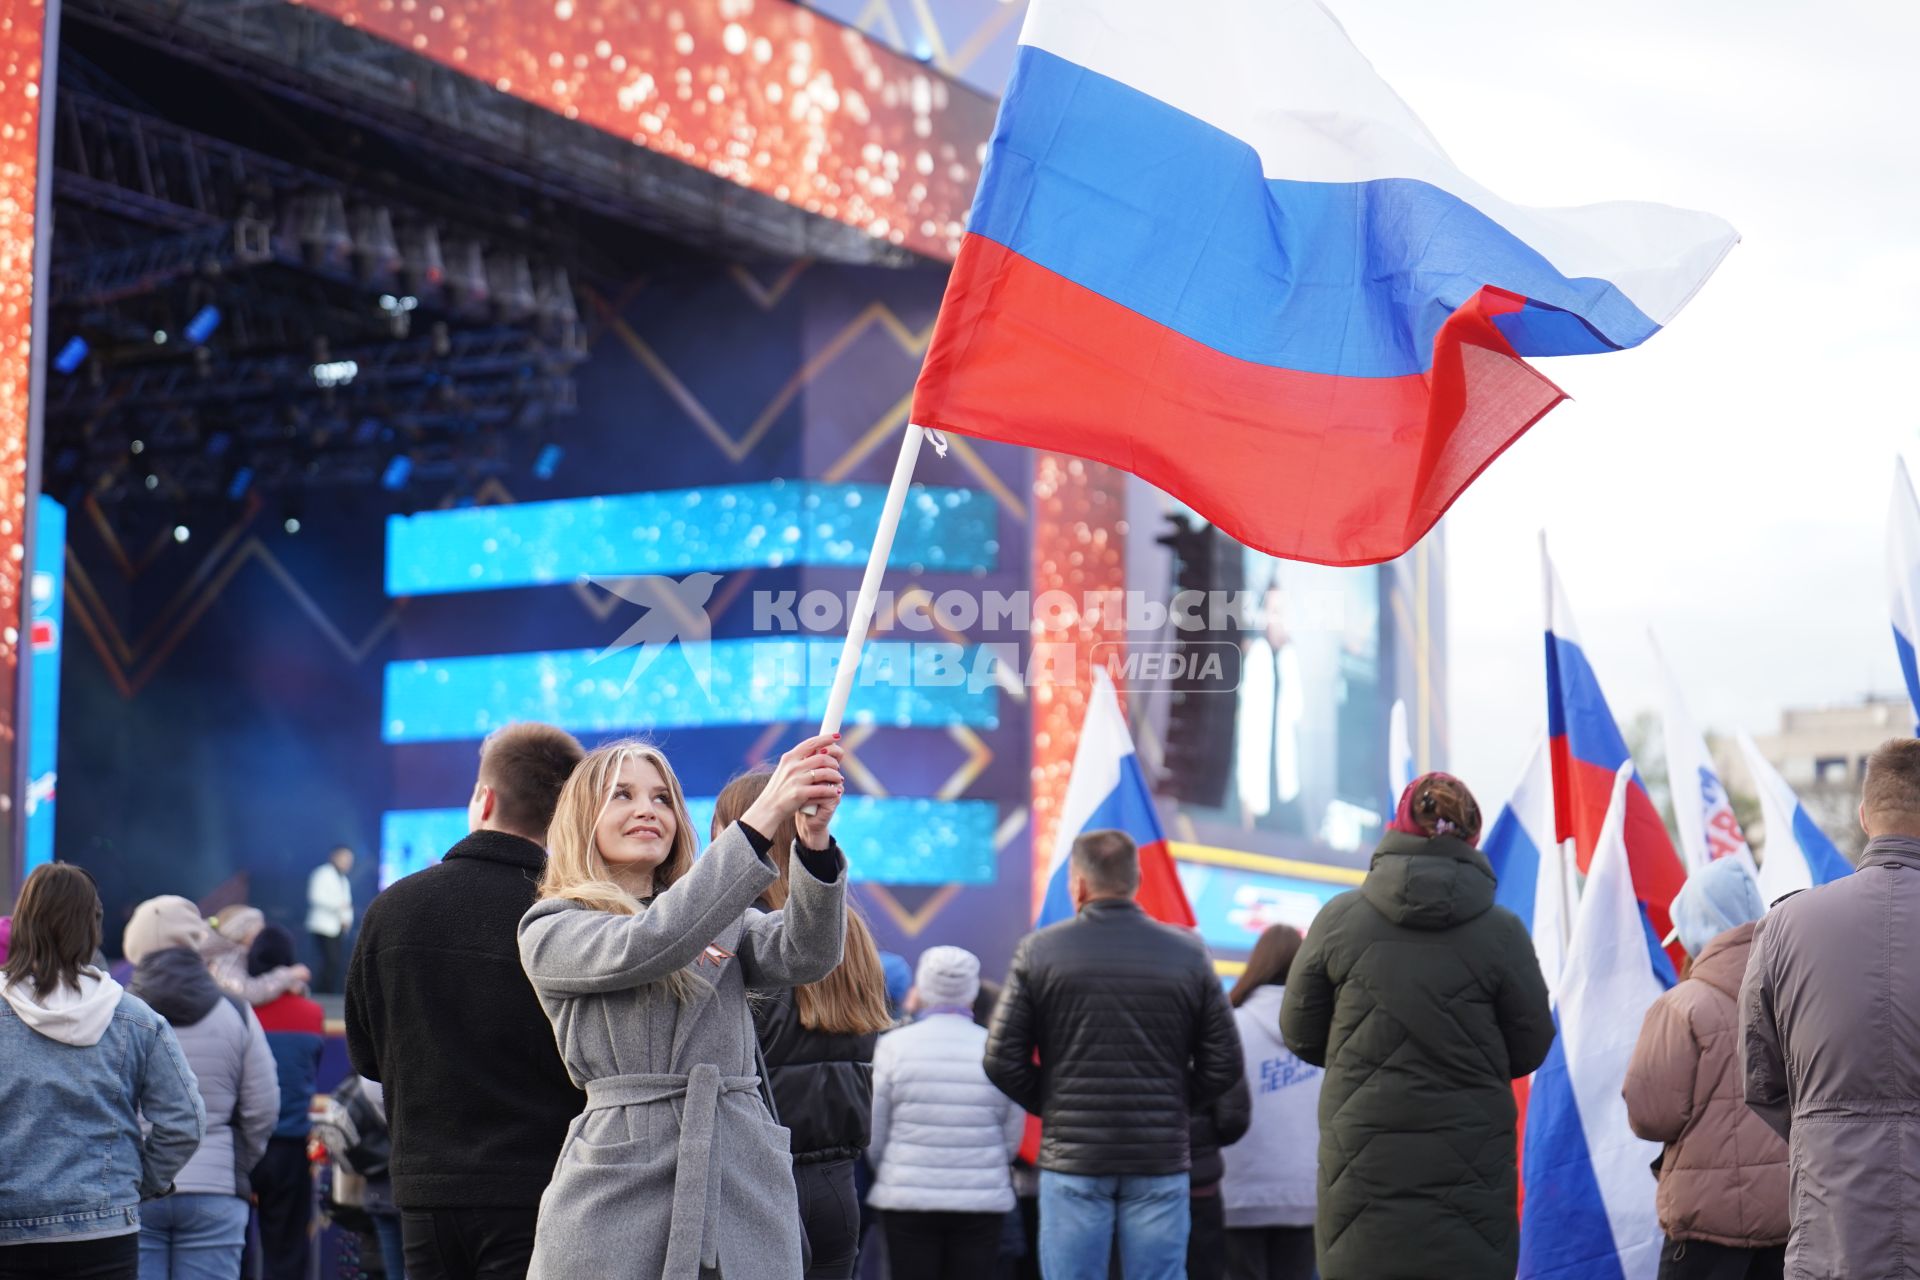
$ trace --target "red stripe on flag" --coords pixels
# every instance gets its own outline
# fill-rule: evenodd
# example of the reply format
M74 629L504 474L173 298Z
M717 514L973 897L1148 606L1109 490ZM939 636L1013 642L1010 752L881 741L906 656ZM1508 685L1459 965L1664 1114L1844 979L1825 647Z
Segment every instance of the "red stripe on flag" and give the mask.
M1628 789L1624 833L1635 896L1643 904L1655 933L1663 940L1672 930L1669 907L1685 882L1685 872L1666 827L1643 785L1636 779ZM1615 777L1613 770L1573 758L1565 737L1552 739L1551 752L1555 765L1556 798L1564 797L1579 869L1585 875L1606 816ZM1686 955L1677 941L1666 949L1678 973Z
M1516 355L1492 319L1525 306L1517 295L1483 287L1440 328L1429 373L1394 378L1357 378L1297 372L1233 358L1127 309L980 236L968 235L956 263L914 397L912 421L926 427L1068 453L1121 467L1173 493L1246 545L1272 554L1338 565L1376 563L1402 554L1425 534L1480 471L1565 396Z

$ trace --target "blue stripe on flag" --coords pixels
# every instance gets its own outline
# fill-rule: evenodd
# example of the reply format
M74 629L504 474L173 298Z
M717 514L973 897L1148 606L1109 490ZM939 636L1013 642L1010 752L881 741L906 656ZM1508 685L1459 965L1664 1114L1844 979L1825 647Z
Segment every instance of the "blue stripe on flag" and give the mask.
M1893 632L1899 664L1910 696L1910 702L1916 710L1916 714L1920 716L1920 658L1917 658L1915 647L1895 625ZM1916 724L1916 733L1920 733L1920 724Z
M1076 837L1088 831L1113 829L1127 833L1140 847L1165 839L1135 752L1129 751L1120 757L1118 782L1090 816ZM1042 927L1068 919L1074 914L1067 882L1067 859L1062 859L1051 871L1045 893L1035 919L1035 928Z
M1534 844L1512 807L1504 807L1480 846L1493 868L1497 883L1495 902L1513 912L1531 932L1542 853Z
M1609 1217L1591 1160L1566 1059L1564 1035L1557 1034L1547 1058L1532 1079L1525 1132L1523 1162L1525 1193L1522 1216L1518 1280L1623 1280ZM1555 1012L1556 1033L1560 1026L1560 1014Z
M1567 737L1571 758L1615 772L1628 758L1628 750L1596 677L1580 646L1552 632L1546 632L1549 699L1549 735L1553 738Z
M1804 857L1814 886L1830 883L1851 873L1854 868L1813 820L1802 805L1796 804L1792 817L1793 837Z
M1567 277L1518 237L1465 201L1422 181L1393 178L1354 183L1319 183L1265 178L1259 155L1245 142L1145 94L1036 47L1020 47L968 228L1065 278L1217 351L1253 363L1311 373L1376 378L1426 373L1439 327L1487 283L1561 310L1528 313L1502 328L1522 356L1569 354L1637 345L1659 328L1607 280Z

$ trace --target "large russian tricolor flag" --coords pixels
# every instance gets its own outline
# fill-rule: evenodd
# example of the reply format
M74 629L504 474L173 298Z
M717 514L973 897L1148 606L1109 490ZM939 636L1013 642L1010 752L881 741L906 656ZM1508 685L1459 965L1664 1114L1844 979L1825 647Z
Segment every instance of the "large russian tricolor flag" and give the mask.
M1622 1091L1627 1068L1647 1009L1665 987L1650 965L1625 842L1631 791L1639 785L1628 763L1617 772L1576 916L1555 1007L1558 1034L1545 1062L1533 1076L1525 1133L1519 1280L1655 1280L1662 1237L1655 1209L1656 1184L1649 1167L1661 1147L1635 1137L1628 1124Z
M1032 0L968 225L914 399L912 420L922 426L1065 452L1123 467L1173 493L1244 544L1281 556L1341 565L1380 562L1410 549L1482 469L1564 396L1521 358L1602 352L1641 344L1672 319L1738 238L1728 223L1709 215L1641 202L1536 210L1507 202L1465 176L1316 0Z
M1136 899L1148 915L1165 923L1191 928L1197 923L1178 876L1112 680L1103 665L1092 668L1092 685L1035 926L1042 927L1072 918L1075 912L1068 890L1068 860L1073 843L1080 835L1093 830L1119 830L1132 837L1139 849L1140 887Z
M1550 751L1552 764L1556 840L1574 840L1578 868L1586 874L1607 813L1616 774L1631 756L1582 647L1561 585L1543 546L1543 567L1547 581L1548 617L1545 637ZM1633 773L1625 794L1624 837L1635 895L1641 905L1655 951L1671 931L1670 905L1684 883L1685 873L1666 828L1639 776ZM1663 976L1670 985L1685 953L1676 942L1667 953L1672 966Z

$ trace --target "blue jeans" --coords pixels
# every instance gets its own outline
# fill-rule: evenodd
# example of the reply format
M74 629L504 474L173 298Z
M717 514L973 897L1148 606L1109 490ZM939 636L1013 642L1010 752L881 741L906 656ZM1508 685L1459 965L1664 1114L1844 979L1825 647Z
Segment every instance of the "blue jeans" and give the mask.
M370 1213L380 1249L386 1280L405 1280L404 1249L400 1216L396 1213Z
M1039 1200L1039 1253L1044 1280L1108 1280L1110 1258L1116 1237L1124 1280L1184 1280L1189 1224L1189 1174L1084 1176L1041 1170Z
M249 1215L247 1202L236 1195L187 1192L145 1202L140 1207L139 1280L230 1280L239 1275Z

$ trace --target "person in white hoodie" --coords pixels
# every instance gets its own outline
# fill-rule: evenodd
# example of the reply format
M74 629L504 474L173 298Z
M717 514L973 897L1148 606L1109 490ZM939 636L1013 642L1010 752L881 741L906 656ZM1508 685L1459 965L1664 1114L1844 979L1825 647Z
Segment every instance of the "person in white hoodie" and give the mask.
M0 1205L0 1277L15 1280L49 1277L135 1280L142 1204L166 1195L202 1139L206 1118L195 1079L166 1020L90 962L100 946L102 907L90 875L75 865L56 863L36 868L22 889L13 924L10 953L0 977Z
M1316 1271L1313 1226L1315 1220L1319 1097L1323 1072L1295 1056L1282 1041L1279 1022L1286 978L1303 941L1301 932L1284 924L1264 929L1229 997L1235 1013L1253 1105L1251 1125L1243 1138L1222 1150L1225 1166L1221 1192L1225 1219L1228 1280L1310 1280Z
M355 919L350 876L356 856L351 848L341 844L330 851L328 859L310 874L308 882L308 911L306 926L319 953L321 964L320 974L312 983L314 992L337 993L342 991L346 956L346 939Z
M123 934L123 953L136 966L129 989L167 1020L196 1079L208 1121L201 1145L175 1179L175 1193L143 1214L140 1241L140 1280L228 1280L239 1273L253 1191L249 1175L263 1154L279 1114L280 1098L276 1065L260 1022L246 1001L222 991L199 956L209 930L192 901L169 894L138 904Z
M983 1064L987 1031L973 1021L972 1004L979 991L979 961L972 953L954 946L936 946L921 954L910 999L917 1021L881 1036L875 1051L872 1125L867 1157L876 1174L867 1204L880 1212L892 1275L920 1280L980 1280L994 1271L1005 1217L1015 1204L1009 1165L1020 1145L1026 1113L989 1082Z

